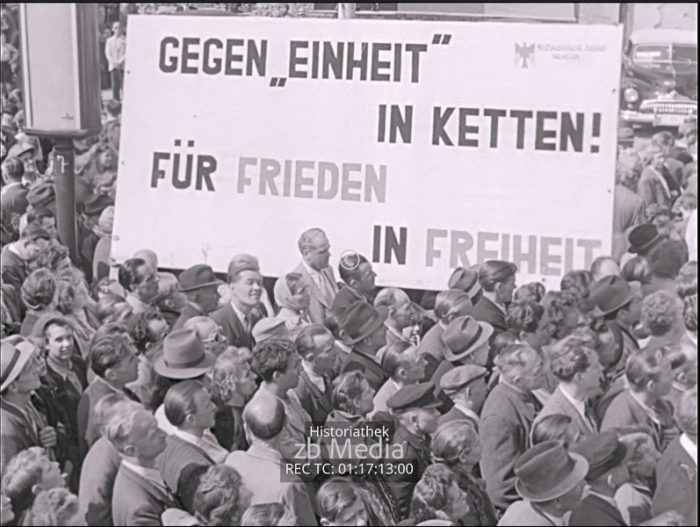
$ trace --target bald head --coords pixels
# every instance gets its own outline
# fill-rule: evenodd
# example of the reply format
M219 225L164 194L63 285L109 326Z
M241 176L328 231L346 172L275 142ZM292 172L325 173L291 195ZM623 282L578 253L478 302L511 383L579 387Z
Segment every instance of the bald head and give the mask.
M210 337L218 328L218 325L210 318L206 316L196 316L187 320L184 324L184 328L194 330L197 334L198 338L203 341Z
M610 257L602 256L595 259L591 265L591 272L595 281L597 281L606 276L620 276L620 268L616 261Z
M157 254L153 251L149 249L142 249L133 254L133 258L139 258L143 260L151 266L154 270L158 268L158 259Z
M374 307L385 307L391 309L397 309L411 301L410 300L407 294L402 289L396 288L385 288L378 293L374 301Z
M269 440L277 436L282 430L286 421L284 406L278 399L268 394L263 392L251 400L246 406L243 413L243 419L250 432L257 438L263 440Z

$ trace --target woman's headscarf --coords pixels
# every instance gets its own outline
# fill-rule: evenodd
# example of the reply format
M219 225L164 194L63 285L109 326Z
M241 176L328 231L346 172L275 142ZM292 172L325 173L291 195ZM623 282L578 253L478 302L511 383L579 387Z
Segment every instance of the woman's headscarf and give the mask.
M294 295L288 286L287 275L278 278L274 287L274 295L275 301L280 308L285 308L291 310L296 313L300 313L302 309L296 302L293 297ZM299 284L304 283L299 274L295 276L299 276Z

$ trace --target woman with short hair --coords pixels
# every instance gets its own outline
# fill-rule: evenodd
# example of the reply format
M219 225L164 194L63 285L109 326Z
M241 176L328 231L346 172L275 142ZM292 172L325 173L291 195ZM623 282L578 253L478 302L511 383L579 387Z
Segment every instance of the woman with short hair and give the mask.
M212 430L216 438L223 447L230 451L248 449L248 443L243 423L242 413L246 403L250 400L256 389L255 376L250 366L250 353L243 349L229 348L218 357L210 374L212 382L212 399L217 406L215 421L216 423Z
M25 516L31 508L37 495L42 491L49 490L55 488L65 487L65 483L57 462L50 460L43 448L39 447L31 447L18 453L7 465L2 481L2 490L4 495L10 498L15 516L14 525L23 525Z
M496 525L496 517L493 505L486 491L485 482L481 479L474 476L475 468L480 461L481 453L481 440L469 421L449 421L438 427L431 441L431 456L434 463L441 463L450 468L455 475L459 486L466 494L469 511L460 521L460 525Z
M36 496L34 503L27 517L26 524L37 526L53 526L57 527L68 526L81 526L85 525L85 515L80 509L78 498L68 490L64 488L54 488L52 489L43 491Z
M470 512L466 493L460 488L457 476L448 466L442 463L436 463L428 467L414 488L411 503L411 520L417 524L432 520L446 520L455 525L466 525L461 521Z
M232 467L225 464L219 464L210 467L201 477L194 496L194 515L201 526L216 526L239 525L241 517L246 509L251 497L250 491L243 485L240 474Z
M20 334L26 337L30 335L34 326L41 315L53 311L56 306L56 298L57 286L55 277L50 271L44 268L40 268L32 272L25 280L22 286L21 295L22 301L27 309L25 316L20 328Z

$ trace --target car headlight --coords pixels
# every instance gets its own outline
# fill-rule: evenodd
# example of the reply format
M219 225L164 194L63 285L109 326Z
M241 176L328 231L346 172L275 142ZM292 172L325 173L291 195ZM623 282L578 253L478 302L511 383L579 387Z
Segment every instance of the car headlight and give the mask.
M633 88L627 88L624 92L624 98L626 102L632 103L636 102L639 98L639 94L637 90Z

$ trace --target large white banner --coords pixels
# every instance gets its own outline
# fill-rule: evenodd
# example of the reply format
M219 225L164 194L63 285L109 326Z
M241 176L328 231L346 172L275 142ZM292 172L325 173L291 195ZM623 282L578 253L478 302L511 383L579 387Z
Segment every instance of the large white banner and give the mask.
M555 289L566 270L588 267L595 257L610 253L622 29L618 27L541 24L183 17L131 16L128 27L125 89L113 256L121 262L143 247L157 251L162 266L181 268L204 262L223 272L234 253L247 252L259 256L263 274L277 276L290 271L300 259L296 243L301 232L312 227L323 227L331 242L334 266L341 252L355 249L373 262L380 285L443 289L452 268L498 258L515 262L520 270L519 283L536 279Z

